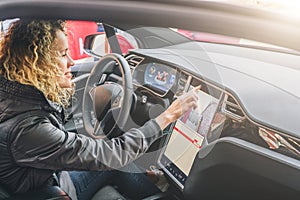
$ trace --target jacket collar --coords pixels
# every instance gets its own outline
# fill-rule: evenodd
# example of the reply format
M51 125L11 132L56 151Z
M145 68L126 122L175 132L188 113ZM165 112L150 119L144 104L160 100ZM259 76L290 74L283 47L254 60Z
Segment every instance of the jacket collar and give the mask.
M14 81L7 80L7 79L0 75L0 92L7 94L12 97L19 98L17 99L22 99L22 101L35 103L44 105L46 109L47 108L58 112L62 112L62 107L56 103L52 102L45 97L43 93L33 86L29 85L25 85L18 82Z

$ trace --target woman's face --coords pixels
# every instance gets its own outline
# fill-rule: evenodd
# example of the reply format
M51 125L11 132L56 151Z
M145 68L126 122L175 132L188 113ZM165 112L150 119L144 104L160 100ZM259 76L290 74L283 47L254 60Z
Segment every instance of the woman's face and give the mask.
M65 88L71 88L73 84L72 83L72 76L70 67L74 65L74 61L73 60L70 56L68 52L68 42L67 37L63 31L59 30L56 33L56 41L58 48L60 56L58 58L58 66L60 69L62 73L62 76L59 76L58 79L60 87Z

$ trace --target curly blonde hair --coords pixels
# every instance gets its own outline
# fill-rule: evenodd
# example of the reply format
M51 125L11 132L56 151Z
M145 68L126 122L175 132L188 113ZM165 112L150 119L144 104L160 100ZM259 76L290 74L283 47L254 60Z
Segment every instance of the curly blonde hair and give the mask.
M0 47L0 74L3 75L6 79L19 82L19 83L33 86L42 92L46 98L65 107L69 104L71 96L71 89L61 88L59 85L57 76L61 75L61 72L58 66L57 59L59 52L55 41L56 39L56 32L59 30L65 32L65 21L59 20L34 20L30 21L24 20L18 20L11 25L8 31L1 40Z

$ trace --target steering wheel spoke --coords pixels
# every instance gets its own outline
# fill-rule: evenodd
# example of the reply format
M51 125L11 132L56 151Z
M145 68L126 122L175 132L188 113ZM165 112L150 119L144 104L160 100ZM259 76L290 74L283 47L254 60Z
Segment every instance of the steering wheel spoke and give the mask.
M101 59L94 67L88 79L84 90L83 103L82 110L83 108L83 121L85 129L90 136L97 138L102 138L104 132L107 137L112 134L112 132L118 128L122 130L125 125L129 115L131 107L133 95L133 89L131 73L129 66L126 60L121 55L117 54L108 54ZM98 84L100 79L102 79L103 75L112 67L116 67L116 63L120 69L122 76L122 85L112 82L106 82L102 81L101 85ZM104 130L105 123L113 121L114 125L109 124L110 130ZM91 113L94 113L97 120L94 126L91 122L92 118ZM107 113L113 113L113 120L107 120ZM114 111L115 111L118 110L117 115Z
M97 121L94 126L94 130L93 133L94 137L99 138L105 138L106 136L104 133L104 131L102 123L99 121Z

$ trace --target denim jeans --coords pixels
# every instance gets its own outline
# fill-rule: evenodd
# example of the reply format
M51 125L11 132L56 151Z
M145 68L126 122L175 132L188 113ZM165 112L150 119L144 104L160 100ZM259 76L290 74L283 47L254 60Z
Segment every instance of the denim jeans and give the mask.
M146 197L161 192L149 179L145 174L140 171L138 172L138 168L134 164L130 164L121 170L101 171L70 171L69 174L74 185L76 190L78 200L90 200L95 193L104 186L111 185L117 187L117 189L123 196L133 200L137 199L141 199Z

